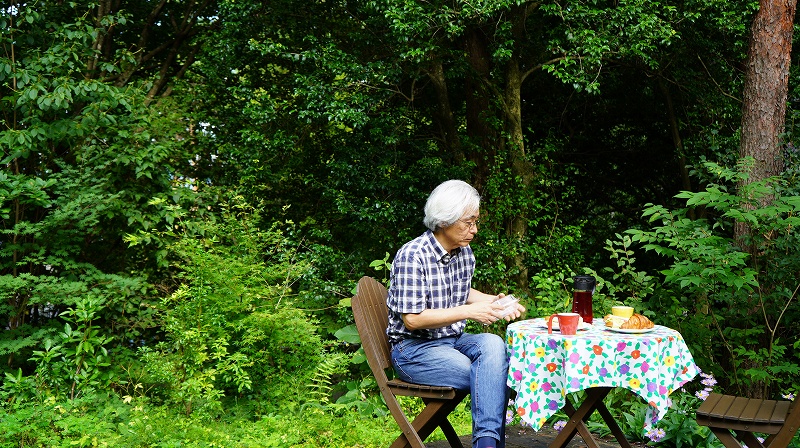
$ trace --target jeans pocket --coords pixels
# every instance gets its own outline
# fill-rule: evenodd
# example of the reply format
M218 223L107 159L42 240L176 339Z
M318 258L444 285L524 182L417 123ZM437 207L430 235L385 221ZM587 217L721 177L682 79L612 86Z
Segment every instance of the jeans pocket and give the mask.
M395 371L402 380L413 383L414 379L404 367L405 366L412 362L414 352L419 341L412 339L405 339L395 344L395 345L390 355L392 364Z

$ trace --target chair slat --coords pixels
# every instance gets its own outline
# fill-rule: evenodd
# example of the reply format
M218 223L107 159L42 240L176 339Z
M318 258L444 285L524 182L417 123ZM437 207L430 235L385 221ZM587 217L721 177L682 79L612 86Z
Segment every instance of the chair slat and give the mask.
M758 403L758 406L752 420L757 423L776 423L773 419L775 408L778 402L774 400L752 400ZM784 422L781 419L780 423Z
M710 415L714 417L723 418L727 415L730 408L735 398L736 397L725 395L720 395L710 414Z
M773 413L770 419L773 423L783 424L785 423L791 407L791 402L787 401L777 401L775 406L773 410Z
M800 425L800 407L792 402L784 401L753 399L717 394L710 394L706 401L697 409L696 414L698 424L708 426L727 448L741 448L740 444L736 439L742 440L749 445L756 445L755 433L771 434L764 443L763 447L776 448L786 448ZM731 436L730 431L736 432L736 437Z
M456 397L456 390L450 387L427 386L408 383L401 380L393 379L387 383L394 393L399 395L420 397L425 398L450 399Z
M718 415L718 413L715 409L720 400L724 397L724 395L718 394L710 394L697 410L697 414L707 415L712 416ZM721 413L724 414L724 411Z
M735 397L731 403L729 408L723 417L727 420L742 420L742 415L745 411L750 400L744 397Z

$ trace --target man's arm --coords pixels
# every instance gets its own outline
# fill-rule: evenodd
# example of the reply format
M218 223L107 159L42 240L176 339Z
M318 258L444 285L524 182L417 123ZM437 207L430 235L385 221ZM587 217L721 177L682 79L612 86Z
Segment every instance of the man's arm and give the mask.
M410 330L426 329L443 327L465 319L470 319L486 325L493 323L500 318L500 312L504 308L500 305L494 303L490 300L482 300L451 308L437 309L426 309L420 313L410 313L402 315L405 326ZM498 296L490 296L496 298Z
M461 306L443 309L427 309L420 313L414 314L403 314L404 325L411 330L434 328L442 327L465 319L469 319L485 325L489 325L500 319L503 306L495 302L506 294L493 295L487 294L471 288L466 304ZM508 321L518 318L526 309L518 303L516 311L504 317Z
M505 296L506 295L502 293L497 295L492 295L486 294L477 290L473 288L470 288L470 292L467 299L468 304L472 303L485 302L493 302Z

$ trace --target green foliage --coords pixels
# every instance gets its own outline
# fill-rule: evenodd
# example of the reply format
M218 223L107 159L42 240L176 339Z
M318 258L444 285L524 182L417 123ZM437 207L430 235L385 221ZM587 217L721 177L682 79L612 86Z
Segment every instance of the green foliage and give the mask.
M5 368L30 374L38 367L30 361L34 348L42 349L45 340L63 329L62 313L90 295L102 303L93 323L115 339L109 349L123 357L130 355L127 344L152 336L153 319L148 275L157 274L158 247L143 247L136 254L127 252L122 242L123 234L164 224L172 225L172 218L144 206L154 197L182 206L190 202L197 214L208 209L184 195L188 189L176 182L191 157L183 153L186 128L167 102L149 108L148 90L153 86L134 75L137 60L124 40L143 42L129 32L132 10L102 11L95 2L72 2L31 2L4 9L0 14L0 41L6 50L0 57L0 106L4 126L0 132L0 161L4 168L0 175L0 319L8 329L0 337L0 353L6 356Z
M50 399L42 403L21 402L11 406L6 402L0 403L0 448L44 446L55 447L92 446L130 448L149 446L214 447L280 447L293 446L313 448L326 448L375 447L388 446L401 431L390 416L368 417L354 409L346 409L333 413L310 407L302 409L285 400L275 413L254 417L250 408L234 401L226 401L224 414L218 419L186 415L174 408L154 406L142 399L121 399L112 395L92 395L66 402ZM461 407L450 415L458 434L465 434L471 429L469 408ZM438 429L429 440L445 440L443 435ZM403 404L414 408L416 403Z
M79 299L75 307L67 310L60 315L66 322L62 331L56 335L55 339L45 339L44 350L34 350L31 360L36 363L36 380L44 391L43 396L54 396L60 398L63 392L71 401L78 395L84 395L91 392L108 390L115 378L111 365L107 347L114 338L103 334L95 322L105 305L96 297L89 296ZM70 324L75 324L74 330Z
M530 289L531 289L536 309L543 315L571 310L572 301L574 286L573 276L577 274L570 271L565 272L561 270L555 271L545 270L534 275L531 280Z
M16 373L5 372L5 377L0 389L0 397L6 403L13 404L18 401L25 402L36 398L36 383L34 378L23 376L22 369L18 368Z
M332 378L337 375L340 375L346 372L346 365L348 358L344 353L335 353L324 357L318 366L315 367L313 376L309 387L309 391L307 396L308 400L324 405L329 404L332 396L333 389Z
M658 443L652 445L658 445L689 448L715 448L723 446L708 428L697 424L695 411L703 401L689 393L681 391L672 395L673 405L663 419L659 422L657 427L664 430L664 437L658 439Z
M283 390L282 385L321 385L314 369L322 354L322 346L313 324L302 311L294 307L291 286L306 268L295 260L295 251L277 228L267 231L254 230L249 224L257 218L235 207L218 223L206 223L202 238L187 236L170 245L171 257L181 285L162 301L159 314L164 340L140 349L141 357L151 377L144 382L159 385L159 396L171 403L179 403L188 415L200 409L207 415L219 414L223 397L252 393L268 402ZM264 389L253 385L271 384Z
M131 408L114 395L97 394L88 394L74 400L62 401L51 397L42 402L22 402L0 407L0 447L23 447L46 446L58 447L75 446L79 447L98 446L116 446L118 424L122 428L131 416Z
M514 280L524 268L532 278L532 285L539 278L548 276L537 273L556 273L582 264L584 259L580 249L582 227L581 223L567 223L562 220L560 210L573 200L574 191L563 187L568 173L556 166L552 158L562 143L549 141L530 150L529 159L538 161L533 175L538 181L535 186L526 187L521 178L512 174L508 158L498 156L493 165L495 166L484 187L481 209L482 219L480 228L473 246L478 260L475 277L477 288L489 292L510 292L520 297L525 305L542 306L534 301L527 303L527 291L519 290ZM527 231L523 236L514 231L516 220L525 219ZM531 295L537 295L535 286L531 286ZM521 265L514 260L523 260Z
M595 93L600 87L599 77L605 56L612 53L617 57L637 60L653 69L659 69L658 54L680 37L675 29L679 21L693 18L692 10L684 11L667 2L639 0L623 2L610 7L601 2L572 2L567 5L559 2L545 3L541 8L545 14L561 21L565 24L548 32L548 48L552 54L560 55L555 62L546 66L546 70L577 89Z
M797 339L796 327L789 324L797 318L796 307L791 306L797 299L798 284L795 273L800 271L800 255L797 251L797 236L792 230L798 225L799 197L779 195L782 180L774 179L753 183L736 193L730 193L725 183L741 179L741 172L708 163L705 168L721 180L698 193L684 192L678 196L686 200L687 208L671 211L661 206L651 206L644 212L655 225L650 231L629 230L633 241L671 260L670 267L662 271L666 282L680 290L655 297L649 303L651 308L675 311L661 314L666 323L692 328L695 354L703 368L720 375L726 372L725 380L740 390L756 390L766 395L772 390L793 387L798 354L782 341ZM731 232L735 223L745 223L750 227L746 239L734 242ZM707 209L711 219L689 219L689 209ZM741 246L753 247L752 255ZM769 201L762 205L762 199L770 197Z
M390 256L391 256L389 252L386 252L383 258L379 260L375 260L370 263L369 267L383 274L383 281L388 282L388 278L391 272L391 263L389 260Z
M610 259L616 263L615 268L608 267L603 270L611 273L611 279L606 279L605 285L608 289L608 295L616 298L620 303L638 308L642 301L652 295L655 288L655 278L642 271L638 271L635 266L636 260L632 246L632 238L627 235L616 234L617 240L606 240ZM611 312L608 308L605 312Z

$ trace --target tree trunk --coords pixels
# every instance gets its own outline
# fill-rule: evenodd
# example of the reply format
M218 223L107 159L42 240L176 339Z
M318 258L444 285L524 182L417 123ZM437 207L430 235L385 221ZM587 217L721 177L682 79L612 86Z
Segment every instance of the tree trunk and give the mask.
M485 160L495 160L497 153L497 136L490 124L487 115L491 114L493 109L491 105L494 94L485 82L491 77L491 54L489 50L489 44L483 30L479 28L473 28L467 31L465 38L465 46L470 69L465 81L466 129L469 142L480 147L483 151L468 151L468 157L475 165L474 184L479 190L485 185L489 175L490 164Z
M464 158L458 133L457 126L451 107L446 79L441 59L435 56L431 62L429 68L426 72L436 93L437 101L437 121L440 129L439 131L442 140L442 144L451 157L454 163L458 164L462 162Z
M521 87L526 77L530 72L523 73L519 65L525 58L519 44L524 41L526 34L526 18L537 6L524 5L511 8L510 16L512 23L512 34L517 45L512 56L507 63L506 82L504 97L505 129L508 141L506 145L511 165L511 172L513 177L521 181L520 190L528 192L532 187L534 179L532 163L527 157L522 124ZM522 207L515 216L510 217L510 223L509 227L512 239L520 240L525 239L528 231L528 204L525 200ZM525 255L521 253L516 253L512 262L517 271L515 281L519 290L528 290L529 281L528 274L528 268L525 262Z
M678 168L681 175L681 181L682 189L686 191L692 191L691 182L682 140L680 134L680 128L672 100L672 96L666 82L660 77L658 83L660 89L665 99L672 140L678 157ZM689 208L689 219L696 219L697 215L695 207Z
M752 157L755 162L750 171L749 177L741 186L779 174L782 169L781 146L781 139L784 129L794 18L797 0L759 0L759 10L756 14L752 24L743 96L743 106L740 151L740 157ZM737 224L734 230L737 241L744 241L749 229L745 224ZM772 198L762 198L762 205L769 203ZM745 249L752 253L752 248Z
M523 78L517 62L512 58L508 65L507 80L504 98L505 102L506 128L508 139L506 146L510 156L512 176L521 180L520 190L527 191L533 183L533 170L526 156L523 135L521 109L521 89ZM516 240L521 240L525 238L528 230L528 220L527 211L524 207L517 215L510 217L510 225L511 237ZM528 268L525 262L525 256L521 253L516 253L512 261L517 271L515 281L519 290L528 291Z
M740 183L740 193L749 184L780 174L783 167L781 152L785 120L794 18L797 0L759 0L759 7L752 24L743 96L740 157L753 157L754 163L748 173L749 177ZM734 227L734 238L743 250L750 253L757 270L757 247L749 242L752 229L745 223L737 222ZM766 390L766 383L741 386L745 395L758 398L763 396ZM754 297L751 303L745 305L755 313L762 305ZM753 359L744 359L741 368L758 368ZM772 197L759 198L760 206L766 206L772 201ZM763 340L762 345L769 347L770 343ZM767 290L759 293L767 295Z

